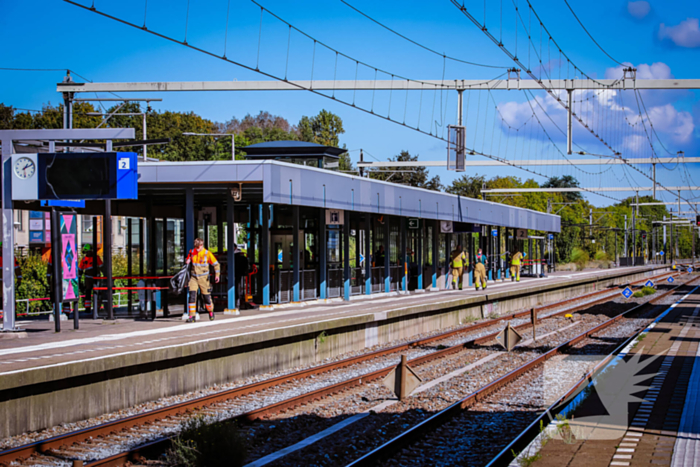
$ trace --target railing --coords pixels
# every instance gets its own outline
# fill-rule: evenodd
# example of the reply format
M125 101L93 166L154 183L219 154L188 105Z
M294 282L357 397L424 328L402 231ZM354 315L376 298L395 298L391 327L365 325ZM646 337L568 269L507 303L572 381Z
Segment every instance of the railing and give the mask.
M293 297L293 270L277 270L276 278L273 285L273 289L277 293L270 299L274 303L288 303L292 301ZM317 290L316 269L310 270L300 270L300 300L311 300L317 298Z

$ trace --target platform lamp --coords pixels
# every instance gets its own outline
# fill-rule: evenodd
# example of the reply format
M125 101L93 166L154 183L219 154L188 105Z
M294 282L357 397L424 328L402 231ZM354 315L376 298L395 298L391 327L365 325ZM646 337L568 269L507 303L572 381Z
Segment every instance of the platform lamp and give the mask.
M184 132L182 136L230 136L232 139L232 148L231 153L232 159L230 160L235 160L235 133L200 133L188 132Z

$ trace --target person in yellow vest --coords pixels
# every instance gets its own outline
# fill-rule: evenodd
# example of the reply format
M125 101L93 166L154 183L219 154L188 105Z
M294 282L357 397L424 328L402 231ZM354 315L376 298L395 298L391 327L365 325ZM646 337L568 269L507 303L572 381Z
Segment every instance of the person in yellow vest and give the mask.
M477 292L480 288L480 284L484 290L487 288L487 280L486 269L485 267L488 262L486 256L482 253L482 249L480 248L477 253L475 260L474 275L474 281Z
M220 280L220 265L214 255L203 247L203 239L197 238L194 242L194 248L189 253L186 259L186 264L191 264L191 277L189 283L189 295L188 302L189 314L188 323L194 322L196 315L196 299L198 290L201 292L210 320L214 320L214 308L211 296L212 288L209 281L210 269L210 265L214 266L215 270L215 281L217 284Z
M520 282L520 271L523 255L519 252L517 247L511 257L511 261L510 270L511 281L515 281Z
M459 285L459 290L462 290L463 284L463 279L464 267L469 264L467 258L460 245L458 245L451 253L451 264L452 284L452 288L455 289L457 288L457 282Z

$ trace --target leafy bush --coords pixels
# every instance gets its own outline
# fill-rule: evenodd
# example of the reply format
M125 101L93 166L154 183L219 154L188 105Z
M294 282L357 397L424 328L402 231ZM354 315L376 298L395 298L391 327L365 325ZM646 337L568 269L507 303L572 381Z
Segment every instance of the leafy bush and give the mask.
M643 297L645 294L640 290L638 290L633 293L632 297L637 298Z
M644 295L650 295L656 293L656 290L652 287L644 286L641 290L641 291L643 294Z
M19 268L23 279L17 283L16 292L16 299L39 298L48 297L50 293L50 288L48 274L48 267L47 263L43 262L40 254L31 254L23 257L16 254L16 258L19 264ZM51 301L34 301L29 303L29 310L30 314L51 309ZM27 308L25 302L21 302L16 304L16 309L18 313L24 313Z
M609 259L609 257L607 253L599 250L598 252L597 250L594 256L594 259L598 261L608 261Z
M166 464L173 467L236 467L244 465L246 456L245 442L234 423L210 423L203 417L195 417L185 422L179 435L172 440L172 444L166 455Z
M589 260L589 256L588 253L581 249L576 247L572 251L571 256L572 262L577 265L578 270L583 270L586 266Z

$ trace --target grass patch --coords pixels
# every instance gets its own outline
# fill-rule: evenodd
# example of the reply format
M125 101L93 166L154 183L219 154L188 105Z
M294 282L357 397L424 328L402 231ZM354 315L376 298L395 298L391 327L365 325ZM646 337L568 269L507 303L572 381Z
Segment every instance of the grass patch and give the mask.
M166 465L173 467L239 467L244 465L247 454L244 440L237 427L234 423L210 423L203 417L195 417L183 423L181 433L172 440L171 446L166 453Z
M637 298L643 297L646 295L640 290L638 290L633 293L632 297Z
M645 295L651 295L655 293L656 293L656 291L653 287L645 286L641 289L641 292Z

